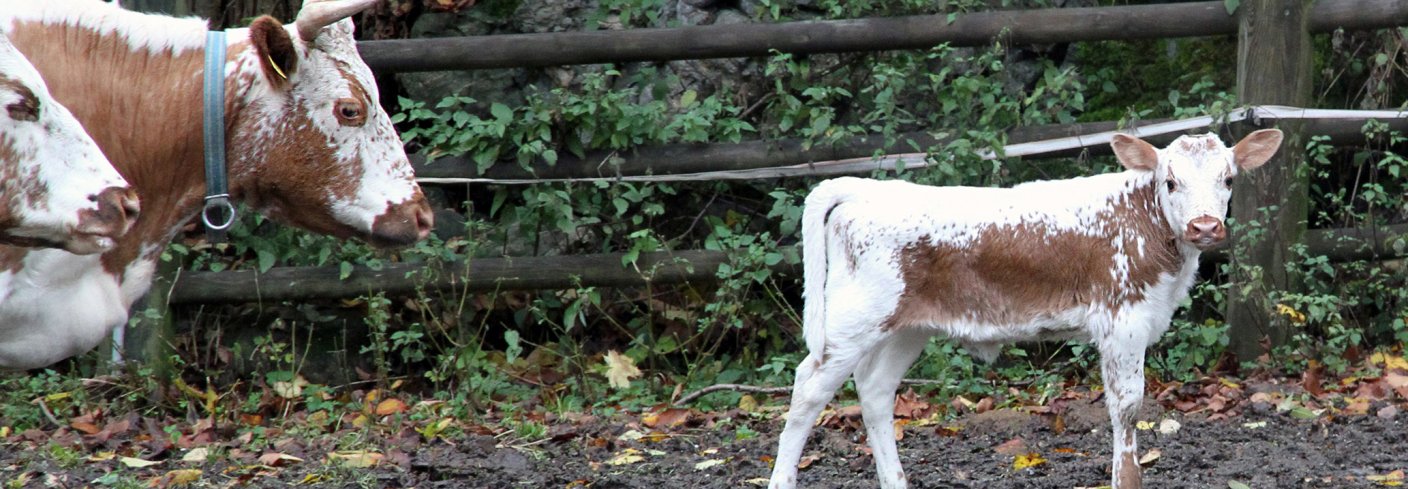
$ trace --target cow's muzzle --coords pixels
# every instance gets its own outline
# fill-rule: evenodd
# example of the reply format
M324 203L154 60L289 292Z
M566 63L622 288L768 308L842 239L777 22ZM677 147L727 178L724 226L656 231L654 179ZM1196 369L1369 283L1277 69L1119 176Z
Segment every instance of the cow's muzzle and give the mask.
M369 242L378 247L394 247L407 246L427 237L433 227L434 220L430 205L418 190L412 199L389 206L385 213L377 217L372 226Z
M94 201L97 207L80 212L78 222L74 229L74 237L63 247L68 251L81 254L102 252L112 248L116 240L128 232L140 214L140 204L136 192L130 188L114 186L89 196L89 200Z
M1226 230L1222 220L1215 217L1205 215L1189 221L1185 230L1184 239L1200 249L1207 249L1221 244L1226 238Z

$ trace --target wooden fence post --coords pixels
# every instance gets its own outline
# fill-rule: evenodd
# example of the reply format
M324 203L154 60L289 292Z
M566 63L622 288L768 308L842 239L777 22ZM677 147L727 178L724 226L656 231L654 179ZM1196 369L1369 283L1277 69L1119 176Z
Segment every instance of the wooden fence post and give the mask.
M1277 156L1261 168L1238 177L1235 182L1230 214L1234 222L1230 288L1225 319L1230 326L1230 348L1241 361L1254 360L1266 351L1264 344L1283 345L1290 336L1290 323L1277 315L1270 294L1297 289L1298 281L1288 271L1287 264L1295 258L1290 255L1290 246L1301 241L1307 229L1308 189L1303 122L1289 121L1277 124L1287 136ZM1312 0L1243 0L1239 8L1237 93L1242 104L1308 106L1311 101L1311 40L1308 27Z

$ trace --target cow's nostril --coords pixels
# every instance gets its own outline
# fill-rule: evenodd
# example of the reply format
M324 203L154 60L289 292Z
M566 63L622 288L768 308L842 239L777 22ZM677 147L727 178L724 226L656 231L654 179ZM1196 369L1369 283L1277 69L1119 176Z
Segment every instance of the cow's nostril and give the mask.
M86 198L91 202L97 202L99 199L99 195L97 194L91 194Z

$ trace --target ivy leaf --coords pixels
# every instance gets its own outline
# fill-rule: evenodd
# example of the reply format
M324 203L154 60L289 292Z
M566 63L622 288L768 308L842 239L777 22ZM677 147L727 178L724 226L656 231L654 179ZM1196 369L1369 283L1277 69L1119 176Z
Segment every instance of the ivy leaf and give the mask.
M1233 15L1240 5L1241 0L1224 0L1224 5L1228 14L1229 15Z

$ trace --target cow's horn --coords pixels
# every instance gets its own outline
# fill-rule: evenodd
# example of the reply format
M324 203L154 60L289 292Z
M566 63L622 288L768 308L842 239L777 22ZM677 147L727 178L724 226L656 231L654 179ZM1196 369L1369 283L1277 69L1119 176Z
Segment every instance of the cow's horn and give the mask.
M297 17L295 23L301 39L306 42L313 42L323 27L362 11L374 5L378 0L306 0Z

